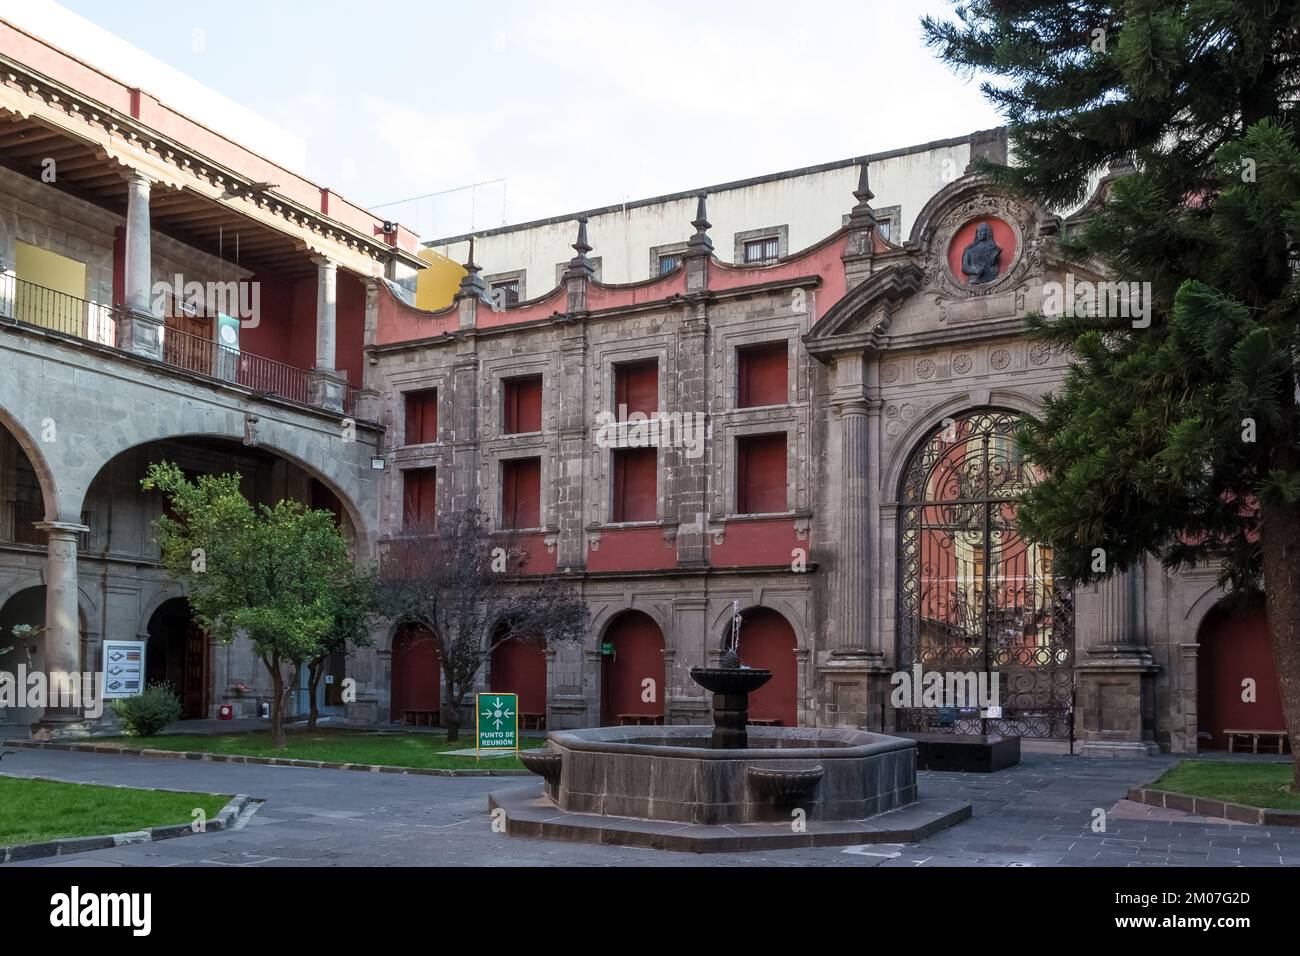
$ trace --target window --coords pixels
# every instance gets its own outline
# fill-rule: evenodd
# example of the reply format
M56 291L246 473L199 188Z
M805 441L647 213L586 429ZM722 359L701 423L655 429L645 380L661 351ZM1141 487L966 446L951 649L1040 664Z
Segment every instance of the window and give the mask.
M785 432L770 435L746 436L737 439L736 493L738 514L782 513L787 511L787 484L786 471L787 439Z
M507 307L515 305L520 301L520 283L518 278L490 283L490 298L494 305L501 307Z
M743 261L747 264L760 264L776 261L779 257L779 238L775 236L769 236L756 239L746 240L743 245Z
M403 524L406 529L423 528L427 529L433 526L436 514L436 468L422 468L403 470Z
M412 445L438 442L438 422L437 389L431 389L404 393L405 415L404 445Z
M786 404L788 400L788 356L787 343L784 341L737 349L737 407L749 407Z
M612 485L611 518L614 522L654 521L657 516L657 476L658 456L656 447L617 449L612 452Z
M658 372L657 359L639 362L619 364L615 366L615 399L616 413L626 409L627 414L639 412L651 417L658 411Z
M506 529L533 529L541 526L540 514L541 484L540 457L505 460L501 464L501 476L502 488L501 497L502 510L501 528Z
M658 274L663 275L668 273L677 268L681 263L681 254L665 254L658 257Z
M887 241L891 240L893 230L891 218L878 218L877 221L878 232L881 237Z
M507 434L515 434L541 431L542 384L544 378L540 375L506 379L503 383L503 431Z

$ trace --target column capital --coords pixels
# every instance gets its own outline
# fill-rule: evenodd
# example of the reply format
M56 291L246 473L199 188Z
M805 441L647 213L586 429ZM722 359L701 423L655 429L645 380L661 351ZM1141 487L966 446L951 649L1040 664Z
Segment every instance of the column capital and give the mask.
M123 175L129 185L142 187L146 192L160 180L132 167L126 170Z
M336 270L338 266L337 262L328 256L321 254L314 254L309 259L319 268Z
M39 530L44 531L52 538L57 537L65 537L70 538L90 531L89 526L74 522L48 521L34 522L32 526Z

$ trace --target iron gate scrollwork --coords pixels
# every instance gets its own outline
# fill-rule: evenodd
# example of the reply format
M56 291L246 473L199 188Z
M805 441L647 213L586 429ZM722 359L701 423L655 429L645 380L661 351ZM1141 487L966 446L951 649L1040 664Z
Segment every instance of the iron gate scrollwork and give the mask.
M1051 550L1024 539L1016 527L1016 497L1034 481L1034 470L1022 460L1015 440L1020 418L1009 411L981 410L947 421L915 451L904 474L900 497L898 668L912 673L919 663L923 673L942 672L946 689L951 674L983 674L990 690L996 673L1001 716L986 717L974 700L957 709L950 698L939 708L913 698L911 707L896 710L899 730L949 730L960 733L999 733L1044 738L1069 737L1073 678L1074 623L1073 592L1053 583Z

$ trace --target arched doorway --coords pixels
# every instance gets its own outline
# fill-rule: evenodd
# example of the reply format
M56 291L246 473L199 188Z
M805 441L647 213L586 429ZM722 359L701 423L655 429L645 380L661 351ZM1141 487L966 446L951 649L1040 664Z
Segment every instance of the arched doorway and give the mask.
M502 640L503 631L499 630L494 636L489 666L489 690L518 693L521 724L526 728L544 729L547 713L547 657L542 643L516 638Z
M1207 614L1198 631L1197 690L1198 749L1226 750L1229 745L1224 730L1282 731L1286 729L1279 683L1269 637L1267 616L1262 601L1240 606L1218 605ZM1253 701L1246 700L1248 687L1253 690Z
M615 725L626 723L663 723L665 682L664 643L662 633L653 619L640 611L628 611L617 617L606 630L603 641L602 674L602 725Z
M741 613L740 657L743 664L749 667L772 670L772 679L749 696L749 718L755 722L771 722L779 726L797 726L797 663L795 655L797 640L792 626L778 611L764 607L753 607Z
M999 675L1000 717L984 718L978 706L900 709L896 716L900 729L1001 733L1044 738L1069 737L1074 634L1072 592L1053 583L1051 551L1025 540L1016 526L1017 498L1037 477L1022 458L1015 437L1021 419L1013 412L984 408L944 422L923 440L908 462L900 487L897 657L899 670L911 672L918 663L924 672Z
M431 632L412 624L402 624L394 635L390 665L391 671L390 719L395 722L436 725L440 719L440 692L442 680L439 644Z
M45 619L46 590L45 586L32 586L19 591L11 596L0 608L0 669L16 676L21 665L29 672L44 669L43 639L41 633ZM6 725L26 727L42 717L42 708L8 707L0 706L0 725ZM33 629L31 636L24 638L14 637L14 627L26 625ZM17 690L22 693L21 685Z
M163 602L151 616L147 629L148 637L146 657L146 684L167 683L182 701L182 719L202 719L208 716L210 660L208 635L193 619L188 601L184 598L174 598Z

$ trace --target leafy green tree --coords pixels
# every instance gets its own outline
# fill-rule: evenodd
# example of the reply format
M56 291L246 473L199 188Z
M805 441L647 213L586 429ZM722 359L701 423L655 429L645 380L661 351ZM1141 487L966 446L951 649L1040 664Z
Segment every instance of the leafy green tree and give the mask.
M438 642L445 689L446 712L443 716L448 741L459 740L460 708L495 643L518 640L549 646L579 643L587 636L588 608L572 589L552 577L526 577L527 556L516 535L491 532L482 511L471 509L443 519L437 526L413 526L389 542L380 566L377 589L379 610L391 620L416 625Z
M353 649L372 646L371 625L375 615L375 577L371 570L358 570L347 575L331 595L333 625L321 641L316 653L306 661L309 704L307 731L315 731L319 715L318 690L330 658L337 654L347 655Z
M271 732L275 748L285 747L284 712L294 666L315 660L342 635L355 635L354 624L345 616L359 613L348 601L358 575L330 511L310 510L298 502L283 500L272 506L252 504L241 492L239 474L205 475L189 481L174 463L154 463L141 483L144 489L164 492L171 509L155 523L164 566L171 576L183 582L196 621L217 639L228 643L241 633L247 636L272 678Z
M948 64L989 77L982 88L1009 120L1013 164L979 166L993 179L1051 208L1072 208L1107 168L1132 170L1111 180L1105 199L1062 242L1063 252L1086 268L1099 263L1114 279L1151 283L1151 324L1105 315L1031 316L1030 333L1073 356L1064 384L1025 426L1023 450L1047 475L1023 500L1020 523L1030 536L1054 547L1057 573L1076 582L1096 580L1156 554L1171 569L1218 561L1223 584L1241 596L1263 589L1290 739L1300 742L1300 418L1297 414L1297 230L1300 225L1300 160L1294 124L1300 77L1300 2L1228 2L973 0L956 9L956 20L924 19L928 41ZM1295 787L1300 790L1300 758L1295 758Z

